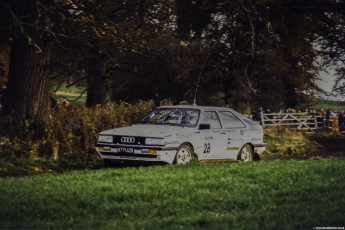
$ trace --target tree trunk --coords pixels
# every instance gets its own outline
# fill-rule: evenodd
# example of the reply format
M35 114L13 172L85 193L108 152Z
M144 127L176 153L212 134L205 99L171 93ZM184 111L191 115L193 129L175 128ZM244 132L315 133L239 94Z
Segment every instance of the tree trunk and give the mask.
M18 34L14 38L11 48L10 68L7 88L3 100L3 113L21 119L42 119L49 115L51 98L50 100L49 73L49 66L50 62L51 46L50 42L41 42L37 45L42 49L40 53L35 46L29 44L27 38L22 34Z
M15 21L13 28L13 40L11 46L10 65L7 88L3 100L3 114L11 116L16 119L43 119L49 115L51 99L50 97L49 76L49 69L51 50L51 38L45 34L44 30L48 30L51 25L49 17L43 16L40 12L39 5L36 0L24 0L20 1L12 1L10 6L14 16L21 20ZM44 0L39 3L43 4Z
M87 69L87 82L88 86L87 91L86 106L89 107L93 108L97 106L98 105L103 105L105 102L106 95L105 94L104 83L104 79L102 75L102 62L100 57L95 57L93 62L89 62L89 65Z

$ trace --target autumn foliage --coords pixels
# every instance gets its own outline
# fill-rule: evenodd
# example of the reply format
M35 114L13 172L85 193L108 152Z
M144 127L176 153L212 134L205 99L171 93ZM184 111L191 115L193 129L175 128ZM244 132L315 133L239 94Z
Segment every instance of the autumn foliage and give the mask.
M134 105L123 102L102 107L102 105L94 109L90 109L83 106L71 106L67 108L61 107L56 111L53 111L49 119L44 121L32 120L27 120L23 123L11 118L2 119L0 122L1 127L0 140L0 154L3 156L14 156L34 159L44 157L52 157L55 159L62 155L72 155L82 160L91 160L97 158L98 156L94 148L97 142L98 134L101 131L117 127L121 127L130 125L138 121L145 115L149 113L156 106L151 99L150 101L140 101ZM169 104L169 101L162 101L163 104Z

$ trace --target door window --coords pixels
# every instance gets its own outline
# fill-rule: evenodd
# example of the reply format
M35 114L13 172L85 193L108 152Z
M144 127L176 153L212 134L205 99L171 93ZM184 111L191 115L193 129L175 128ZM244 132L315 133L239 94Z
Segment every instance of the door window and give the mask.
M245 126L240 119L237 118L234 114L229 111L220 111L219 114L223 122L223 128L245 128Z
M221 127L220 121L218 116L216 112L214 111L207 111L205 112L204 113L204 123L206 124L210 124L210 128L213 129L220 129Z

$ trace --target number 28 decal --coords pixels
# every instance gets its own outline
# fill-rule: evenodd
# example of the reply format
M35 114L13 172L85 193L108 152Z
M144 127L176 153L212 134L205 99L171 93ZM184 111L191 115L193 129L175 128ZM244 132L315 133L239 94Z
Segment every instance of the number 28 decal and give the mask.
M210 143L205 143L204 146L204 152L202 153L210 153L210 149L211 147Z

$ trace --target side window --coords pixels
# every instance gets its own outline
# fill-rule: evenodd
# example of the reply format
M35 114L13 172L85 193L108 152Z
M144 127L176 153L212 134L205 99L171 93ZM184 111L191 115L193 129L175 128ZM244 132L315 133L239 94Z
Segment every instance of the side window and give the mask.
M204 123L206 124L210 124L210 128L213 129L220 129L221 127L220 121L218 116L216 112L212 111L206 111L208 112L204 112Z
M245 128L245 126L241 121L241 120L237 118L234 114L229 111L220 111L219 114L223 122L223 128Z

